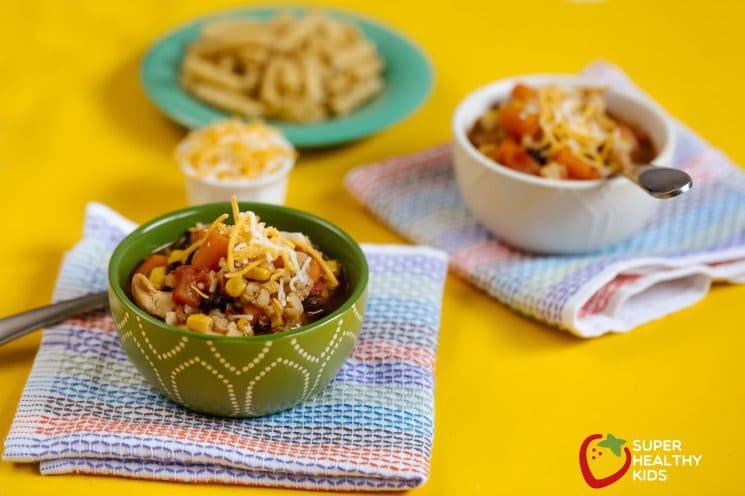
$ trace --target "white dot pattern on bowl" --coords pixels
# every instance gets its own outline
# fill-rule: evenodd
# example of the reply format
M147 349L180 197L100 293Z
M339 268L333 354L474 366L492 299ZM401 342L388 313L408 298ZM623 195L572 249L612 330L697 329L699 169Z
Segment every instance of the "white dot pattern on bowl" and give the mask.
M353 330L344 330L345 319L339 319L333 334L323 350L317 354L311 353L302 347L297 338L293 337L289 343L295 357L287 356L276 357L270 363L262 365L273 346L274 341L266 341L259 352L249 362L241 364L221 353L214 340L205 340L209 352L208 356L200 356L191 345L192 341L188 336L182 336L165 351L160 350L147 334L141 318L134 314L140 336L136 338L127 326L133 316L127 311L116 323L123 346L131 349L133 344L147 363L160 389L177 402L187 407L199 410L199 406L189 400L178 378L187 370L196 367L204 369L206 377L212 377L225 388L230 407L229 415L258 415L256 400L256 387L280 366L298 374L298 400L304 401L317 391L321 383L328 364L338 351L342 342L346 339L356 340L357 333ZM355 303L347 319L355 330L361 322L361 315ZM238 386L230 379L248 375L240 382L247 385L243 402L239 400L237 392ZM167 366L168 381L164 381L159 370ZM302 362L320 366L315 374ZM182 358L175 364L167 363L188 353L189 358Z

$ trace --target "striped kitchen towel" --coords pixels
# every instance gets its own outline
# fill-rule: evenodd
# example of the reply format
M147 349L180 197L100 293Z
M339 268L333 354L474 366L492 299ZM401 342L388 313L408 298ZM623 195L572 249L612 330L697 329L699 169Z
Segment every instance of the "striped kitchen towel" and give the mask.
M447 266L446 254L430 248L386 245L363 245L370 268L369 297L363 328L354 351L328 388L297 407L271 416L252 419L223 419L196 414L169 401L146 383L122 352L110 315L102 312L45 329L42 342L4 447L4 460L20 462L40 462L41 474L81 473L195 482L211 482L327 490L400 490L421 485L427 480L433 435L433 373L438 337L442 292ZM105 289L107 260L116 243L135 226L104 206L92 204L87 208L84 239L65 257L54 296L56 300Z
M357 199L384 222L409 240L443 249L449 253L451 268L459 275L520 312L583 337L594 337L611 331L622 332L690 305L704 297L713 281L745 282L745 173L682 124L676 122L677 144L673 165L683 168L693 177L694 188L676 199L662 202L653 220L645 229L627 241L591 254L571 256L538 256L519 251L500 242L477 223L465 206L454 179L450 145L442 145L412 155L395 158L353 170L346 178L347 187ZM599 83L636 89L617 67L597 62L585 70L584 75L595 78Z

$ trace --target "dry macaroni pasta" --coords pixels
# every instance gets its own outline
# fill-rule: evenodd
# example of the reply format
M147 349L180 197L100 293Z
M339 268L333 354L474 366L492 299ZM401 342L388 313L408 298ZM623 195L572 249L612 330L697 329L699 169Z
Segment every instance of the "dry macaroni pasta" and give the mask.
M188 46L182 65L182 84L187 91L198 98L222 109L252 118L263 117L299 122L310 122L348 113L378 93L383 88L383 63L374 45L354 26L316 11L299 18L284 14L267 21L245 19L214 22L203 28L199 39Z

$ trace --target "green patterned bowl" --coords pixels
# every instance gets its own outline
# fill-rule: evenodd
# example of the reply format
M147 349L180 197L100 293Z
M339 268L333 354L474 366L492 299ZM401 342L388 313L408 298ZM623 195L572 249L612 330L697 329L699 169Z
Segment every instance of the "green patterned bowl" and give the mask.
M274 335L246 337L208 336L171 326L141 310L130 298L125 290L130 274L143 257L178 238L185 230L198 222L209 223L224 212L230 213L229 203L218 203L198 206L176 211L157 218L141 226L124 239L115 250L109 264L109 296L112 315L122 346L133 363L149 382L174 402L199 412L224 417L251 417L271 414L294 406L321 390L331 380L354 347L361 328L367 295L368 269L365 257L358 244L339 228L313 215L285 207L255 203L240 203L241 211L253 210L266 222L283 230L304 232L328 255L342 262L351 283L351 296L340 308L322 319L297 329Z

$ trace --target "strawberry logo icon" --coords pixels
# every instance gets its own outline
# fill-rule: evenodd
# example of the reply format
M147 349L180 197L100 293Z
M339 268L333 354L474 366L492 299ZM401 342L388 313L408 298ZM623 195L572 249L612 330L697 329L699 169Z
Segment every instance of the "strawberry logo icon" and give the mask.
M593 434L589 436L582 442L579 453L580 468L584 479L591 488L598 488L605 487L617 481L627 472L631 465L632 457L629 448L623 445L627 443L624 439L620 439L609 433L605 438L600 434ZM607 467L609 462L614 471L602 476L598 476L603 466ZM617 469L619 462L623 464ZM617 460L623 458L623 461Z

